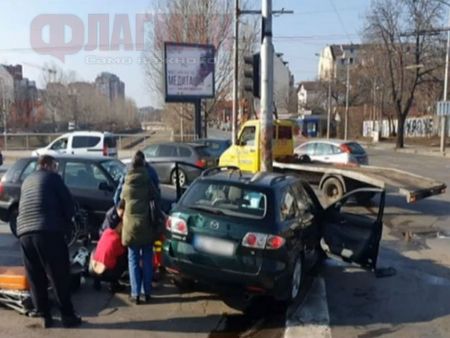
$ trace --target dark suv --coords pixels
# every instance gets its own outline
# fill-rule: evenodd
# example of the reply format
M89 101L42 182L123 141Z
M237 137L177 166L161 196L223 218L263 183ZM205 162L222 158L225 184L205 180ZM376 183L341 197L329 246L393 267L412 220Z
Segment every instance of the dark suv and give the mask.
M233 290L252 295L259 294L290 302L297 297L301 288L304 273L318 261L325 251L341 257L346 261L355 262L368 269L375 269L381 235L385 193L378 189L361 189L353 191L327 209L323 209L311 187L297 176L272 173L243 174L236 168L227 167L208 170L192 184L172 210L166 223L167 237L164 246L164 264L169 271L175 274L175 280L188 281L196 280L208 283L215 287L224 286L221 290ZM370 214L366 209L362 210L352 202L357 195L369 191L377 195L378 213L372 207Z
M67 156L63 157L55 157L59 165L58 170L80 208L87 211L91 234L95 236L107 210L113 205L113 195L116 188L121 177L125 172L126 168L124 164L118 160L110 158L100 157L88 157ZM9 222L12 233L16 235L16 221L20 196L20 191L22 183L27 176L36 170L37 157L29 157L27 158L19 159L14 165L9 168L0 181L0 219L5 222Z

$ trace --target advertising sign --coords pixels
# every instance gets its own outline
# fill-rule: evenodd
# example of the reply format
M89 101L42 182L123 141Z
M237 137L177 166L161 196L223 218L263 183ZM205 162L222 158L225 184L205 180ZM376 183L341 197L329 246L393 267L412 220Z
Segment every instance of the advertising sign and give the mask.
M215 49L213 45L203 45L165 42L165 98L166 102L186 102L193 101L205 98L213 98L215 94Z

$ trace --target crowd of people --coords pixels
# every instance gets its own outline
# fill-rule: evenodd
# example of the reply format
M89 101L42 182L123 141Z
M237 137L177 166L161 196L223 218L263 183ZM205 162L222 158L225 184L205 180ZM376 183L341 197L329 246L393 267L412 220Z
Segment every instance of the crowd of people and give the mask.
M54 322L49 301L48 290L49 282L54 292L56 301L61 314L61 322L64 327L73 327L81 325L82 319L75 311L71 300L70 285L70 269L69 252L64 237L71 227L74 214L74 202L70 193L58 172L57 162L52 156L44 155L39 157L37 170L26 178L22 185L17 228L24 264L34 308L29 316L41 318L44 329L53 326ZM91 254L89 265L89 271L94 280L94 288L100 289L102 280L108 282L110 291L115 292L122 288L119 280L128 268L130 284L130 300L135 304L151 301L153 268L153 244L158 238L163 220L163 216L160 210L160 194L158 177L155 171L146 161L143 153L139 151L134 154L131 167L121 181L115 194L113 207L107 212L100 231L100 238Z

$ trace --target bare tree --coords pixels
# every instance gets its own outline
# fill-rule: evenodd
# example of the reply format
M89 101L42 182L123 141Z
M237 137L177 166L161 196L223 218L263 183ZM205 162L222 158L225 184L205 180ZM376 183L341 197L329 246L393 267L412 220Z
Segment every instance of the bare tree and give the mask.
M211 116L215 109L217 103L227 99L231 99L230 95L232 86L233 54L233 10L231 1L217 0L157 0L154 6L155 15L152 28L146 37L148 49L144 53L144 65L149 87L153 91L164 97L164 58L163 54L164 42L178 42L208 44L214 45L216 50L215 77L215 98L207 101L205 116ZM170 104L169 108L165 110L164 118L173 122L181 117L185 122L185 127L192 128L193 119L193 110L190 106L179 104ZM245 21L241 36L241 55L248 54L247 47L252 39L252 21ZM176 116L172 119L167 114Z
M396 146L400 148L404 147L404 124L413 104L416 92L421 85L428 81L437 68L436 60L438 59L440 50L438 36L426 32L433 32L440 23L442 16L442 3L437 1L421 0L373 0L372 5L366 19L365 38L369 43L378 46L374 49L373 60L380 73L382 85L389 87L389 95L397 116L398 128Z

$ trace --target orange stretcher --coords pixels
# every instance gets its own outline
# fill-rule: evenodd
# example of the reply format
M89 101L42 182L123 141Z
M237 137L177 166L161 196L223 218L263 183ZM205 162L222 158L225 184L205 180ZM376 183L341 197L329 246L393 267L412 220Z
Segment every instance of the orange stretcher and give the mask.
M28 281L26 277L24 266L16 266L10 267L0 266L0 304L13 309L22 314L28 314L33 308L29 287Z
M23 291L29 289L28 281L26 277L25 270L23 266L18 266L8 267L0 266L0 289L13 290L19 290Z

